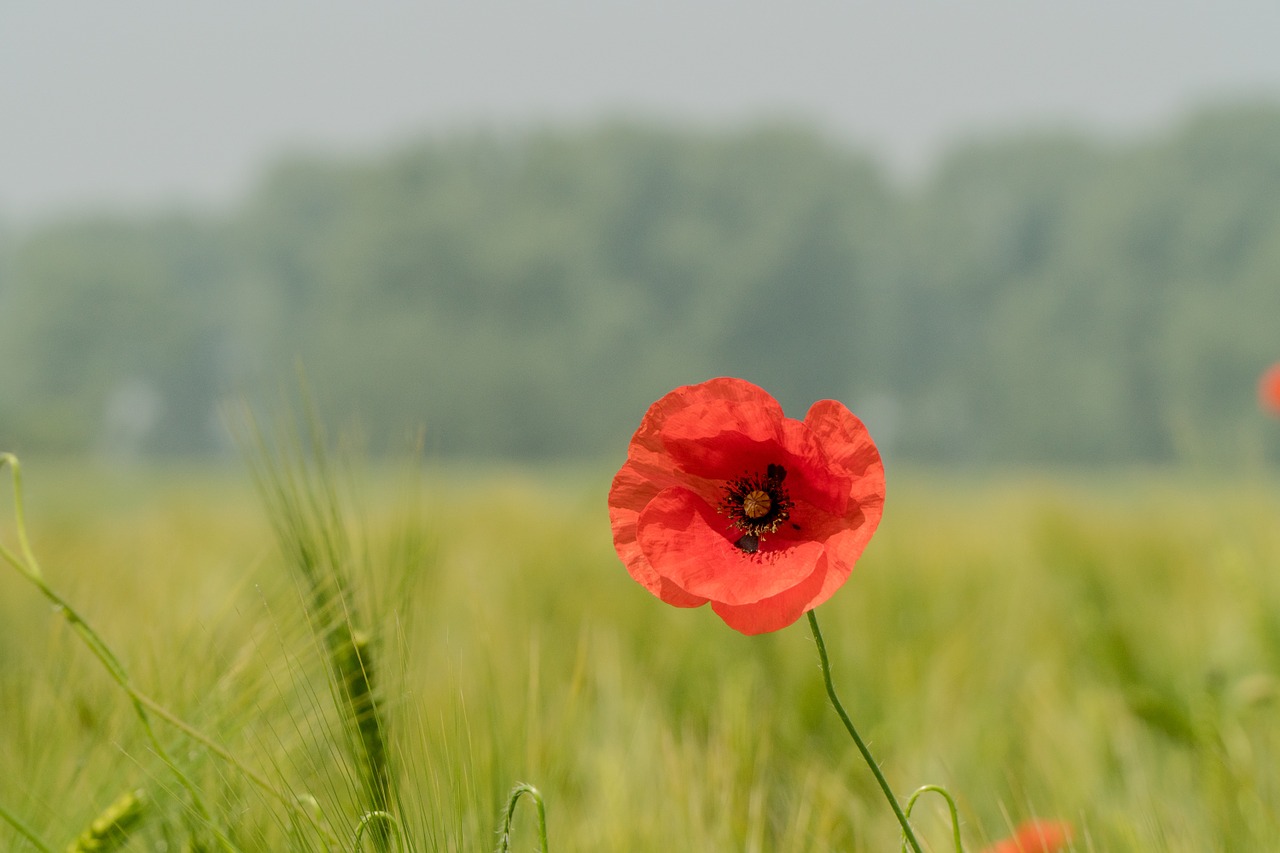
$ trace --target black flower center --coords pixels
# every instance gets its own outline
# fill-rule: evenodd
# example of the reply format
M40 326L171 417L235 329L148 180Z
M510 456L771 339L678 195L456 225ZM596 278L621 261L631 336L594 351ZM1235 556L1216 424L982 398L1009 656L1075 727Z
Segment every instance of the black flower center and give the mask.
M752 554L757 550L761 539L766 533L774 533L783 522L787 520L794 505L783 483L787 471L780 465L770 464L764 473L745 474L727 483L724 496L718 508L721 513L727 516L732 526L743 534L733 543L741 550Z

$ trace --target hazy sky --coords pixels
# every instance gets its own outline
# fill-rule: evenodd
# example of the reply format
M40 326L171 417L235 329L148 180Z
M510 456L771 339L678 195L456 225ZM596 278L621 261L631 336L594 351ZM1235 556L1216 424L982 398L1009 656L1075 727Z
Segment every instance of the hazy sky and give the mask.
M0 220L12 223L57 214L81 204L158 205L174 201L229 202L245 191L270 157L292 147L373 153L413 134L481 124L503 126L634 113L705 124L783 115L805 119L873 151L900 170L919 170L949 140L960 135L1038 125L1067 125L1109 134L1132 134L1161 128L1198 104L1223 96L1280 98L1280 0L970 0L911 2L712 0L452 0L448 1L224 0L212 4L163 0L0 0Z

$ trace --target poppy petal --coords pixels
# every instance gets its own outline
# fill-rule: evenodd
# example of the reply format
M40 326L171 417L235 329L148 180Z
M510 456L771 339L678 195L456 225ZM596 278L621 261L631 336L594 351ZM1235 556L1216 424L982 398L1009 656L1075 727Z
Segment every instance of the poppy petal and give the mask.
M696 607L706 603L707 599L691 595L660 576L645 558L637 538L640 510L663 488L634 466L625 465L614 479L609 498L610 516L615 548L629 574L638 582L663 601L678 607Z
M1263 410L1276 415L1280 415L1280 362L1269 367L1261 376L1258 387L1258 401Z
M629 445L627 459L609 489L609 511L616 550L632 577L661 599L677 606L694 607L709 601L727 623L746 634L778 630L828 598L846 581L881 519L884 499L884 473L880 455L861 421L835 400L815 402L803 421L786 417L777 401L761 388L739 379L720 378L675 389L649 407ZM754 539L743 541L741 526L718 512L733 510L725 503L734 488L767 475L785 495L787 510Z
M813 574L823 552L823 544L813 541L787 541L785 545L772 540L763 541L756 553L748 553L736 547L722 517L694 492L678 487L665 490L649 502L639 516L638 540L645 558L658 574L692 595L728 604L749 604L778 594L798 584Z
M732 605L716 601L712 603L712 609L730 627L746 635L753 635L780 630L790 625L818 604L817 598L827 586L826 560L821 560L816 570L801 583L777 595L747 605Z
M647 411L631 441L628 458L640 461L645 451L665 457L668 451L664 436L671 432L670 423L683 417L687 423L691 418L696 424L699 414L689 415L689 411L701 412L711 407L723 412L732 412L738 407L746 407L752 414L736 419L741 421L753 418L765 418L771 421L781 421L784 417L781 407L769 394L759 387L740 379L722 377L699 384L679 387L660 398ZM675 461L667 458L663 464L675 466ZM679 435L683 428L677 427L673 433ZM687 468L688 473L697 473Z
M1067 848L1073 836L1073 829L1070 824L1062 821L1032 820L1019 825L1012 836L984 849L982 853L1059 853Z
M824 400L814 403L807 414L804 422L820 442L831 464L840 468L853 480L853 489L849 496L860 505L865 515L872 516L869 505L874 504L882 508L885 492L885 481L883 463L879 452L863 422L838 401ZM879 510L874 515L878 524Z
M681 471L708 481L723 482L747 473L764 472L771 465L779 465L787 471L786 486L793 496L813 503L831 512L841 513L847 505L850 483L841 470L829 462L818 439L804 423L784 417L769 425L771 434L766 435L764 428L756 428L754 433L735 429L742 412L726 412L720 407L690 407L672 417L663 428L662 437L667 452ZM763 417L762 408L753 414Z

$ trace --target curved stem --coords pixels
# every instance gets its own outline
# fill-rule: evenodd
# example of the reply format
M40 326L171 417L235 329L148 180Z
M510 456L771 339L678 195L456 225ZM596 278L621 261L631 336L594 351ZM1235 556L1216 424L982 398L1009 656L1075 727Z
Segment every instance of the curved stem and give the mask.
M497 853L509 853L510 847L510 832L516 806L522 794L529 794L535 803L536 809L541 853L548 853L548 844L544 803L541 795L537 788L526 783L519 783L512 790L509 797L499 838Z
M832 680L829 659L814 610L807 612L809 624L818 650L825 685L828 696L834 708L881 788L902 828L905 841L909 843L914 853L922 853L922 848L913 831L907 818L873 756L853 725L836 694Z
M374 823L380 823L388 828L388 834L394 834L397 844L397 849L403 849L403 839L399 822L392 813L382 810L376 810L364 814L358 824L354 840L354 849L355 853L362 849L361 845L364 834Z
M909 818L916 801L924 793L932 792L941 795L947 802L950 813L953 832L953 842L957 853L964 853L962 844L957 806L954 799L946 789L937 785L925 785L915 791L908 800L905 809L905 815ZM905 839L902 848L903 853L906 851Z
M38 578L41 576L41 570L32 550L26 533L21 468L18 458L13 453L5 452L0 454L0 469L6 465L11 469L14 497L14 511L17 535L20 549L27 568L24 573L28 572Z

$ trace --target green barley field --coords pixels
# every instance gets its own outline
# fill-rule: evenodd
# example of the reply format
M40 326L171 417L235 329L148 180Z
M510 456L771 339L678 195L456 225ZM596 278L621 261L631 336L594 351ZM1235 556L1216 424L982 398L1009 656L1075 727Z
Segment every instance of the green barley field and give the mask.
M73 608L120 664L116 676L94 654L82 630L7 561L0 578L0 850L493 851L512 786L526 782L542 792L550 851L898 851L896 821L826 700L813 641L803 621L774 634L746 638L728 629L708 609L674 610L632 582L613 553L605 502L612 466L505 470L409 463L370 470L341 464L319 477L299 463L131 469L23 459L26 529L45 582ZM1155 472L983 475L903 471L889 464L886 517L849 583L819 611L840 696L902 800L922 784L944 785L956 798L966 850L977 851L1031 816L1071 821L1077 851L1231 851L1276 849L1280 824L1280 486L1260 474L1229 478ZM945 801L926 795L912 817L932 851L952 850ZM0 543L22 563L9 468L1 470ZM509 849L539 850L535 800L519 800Z

